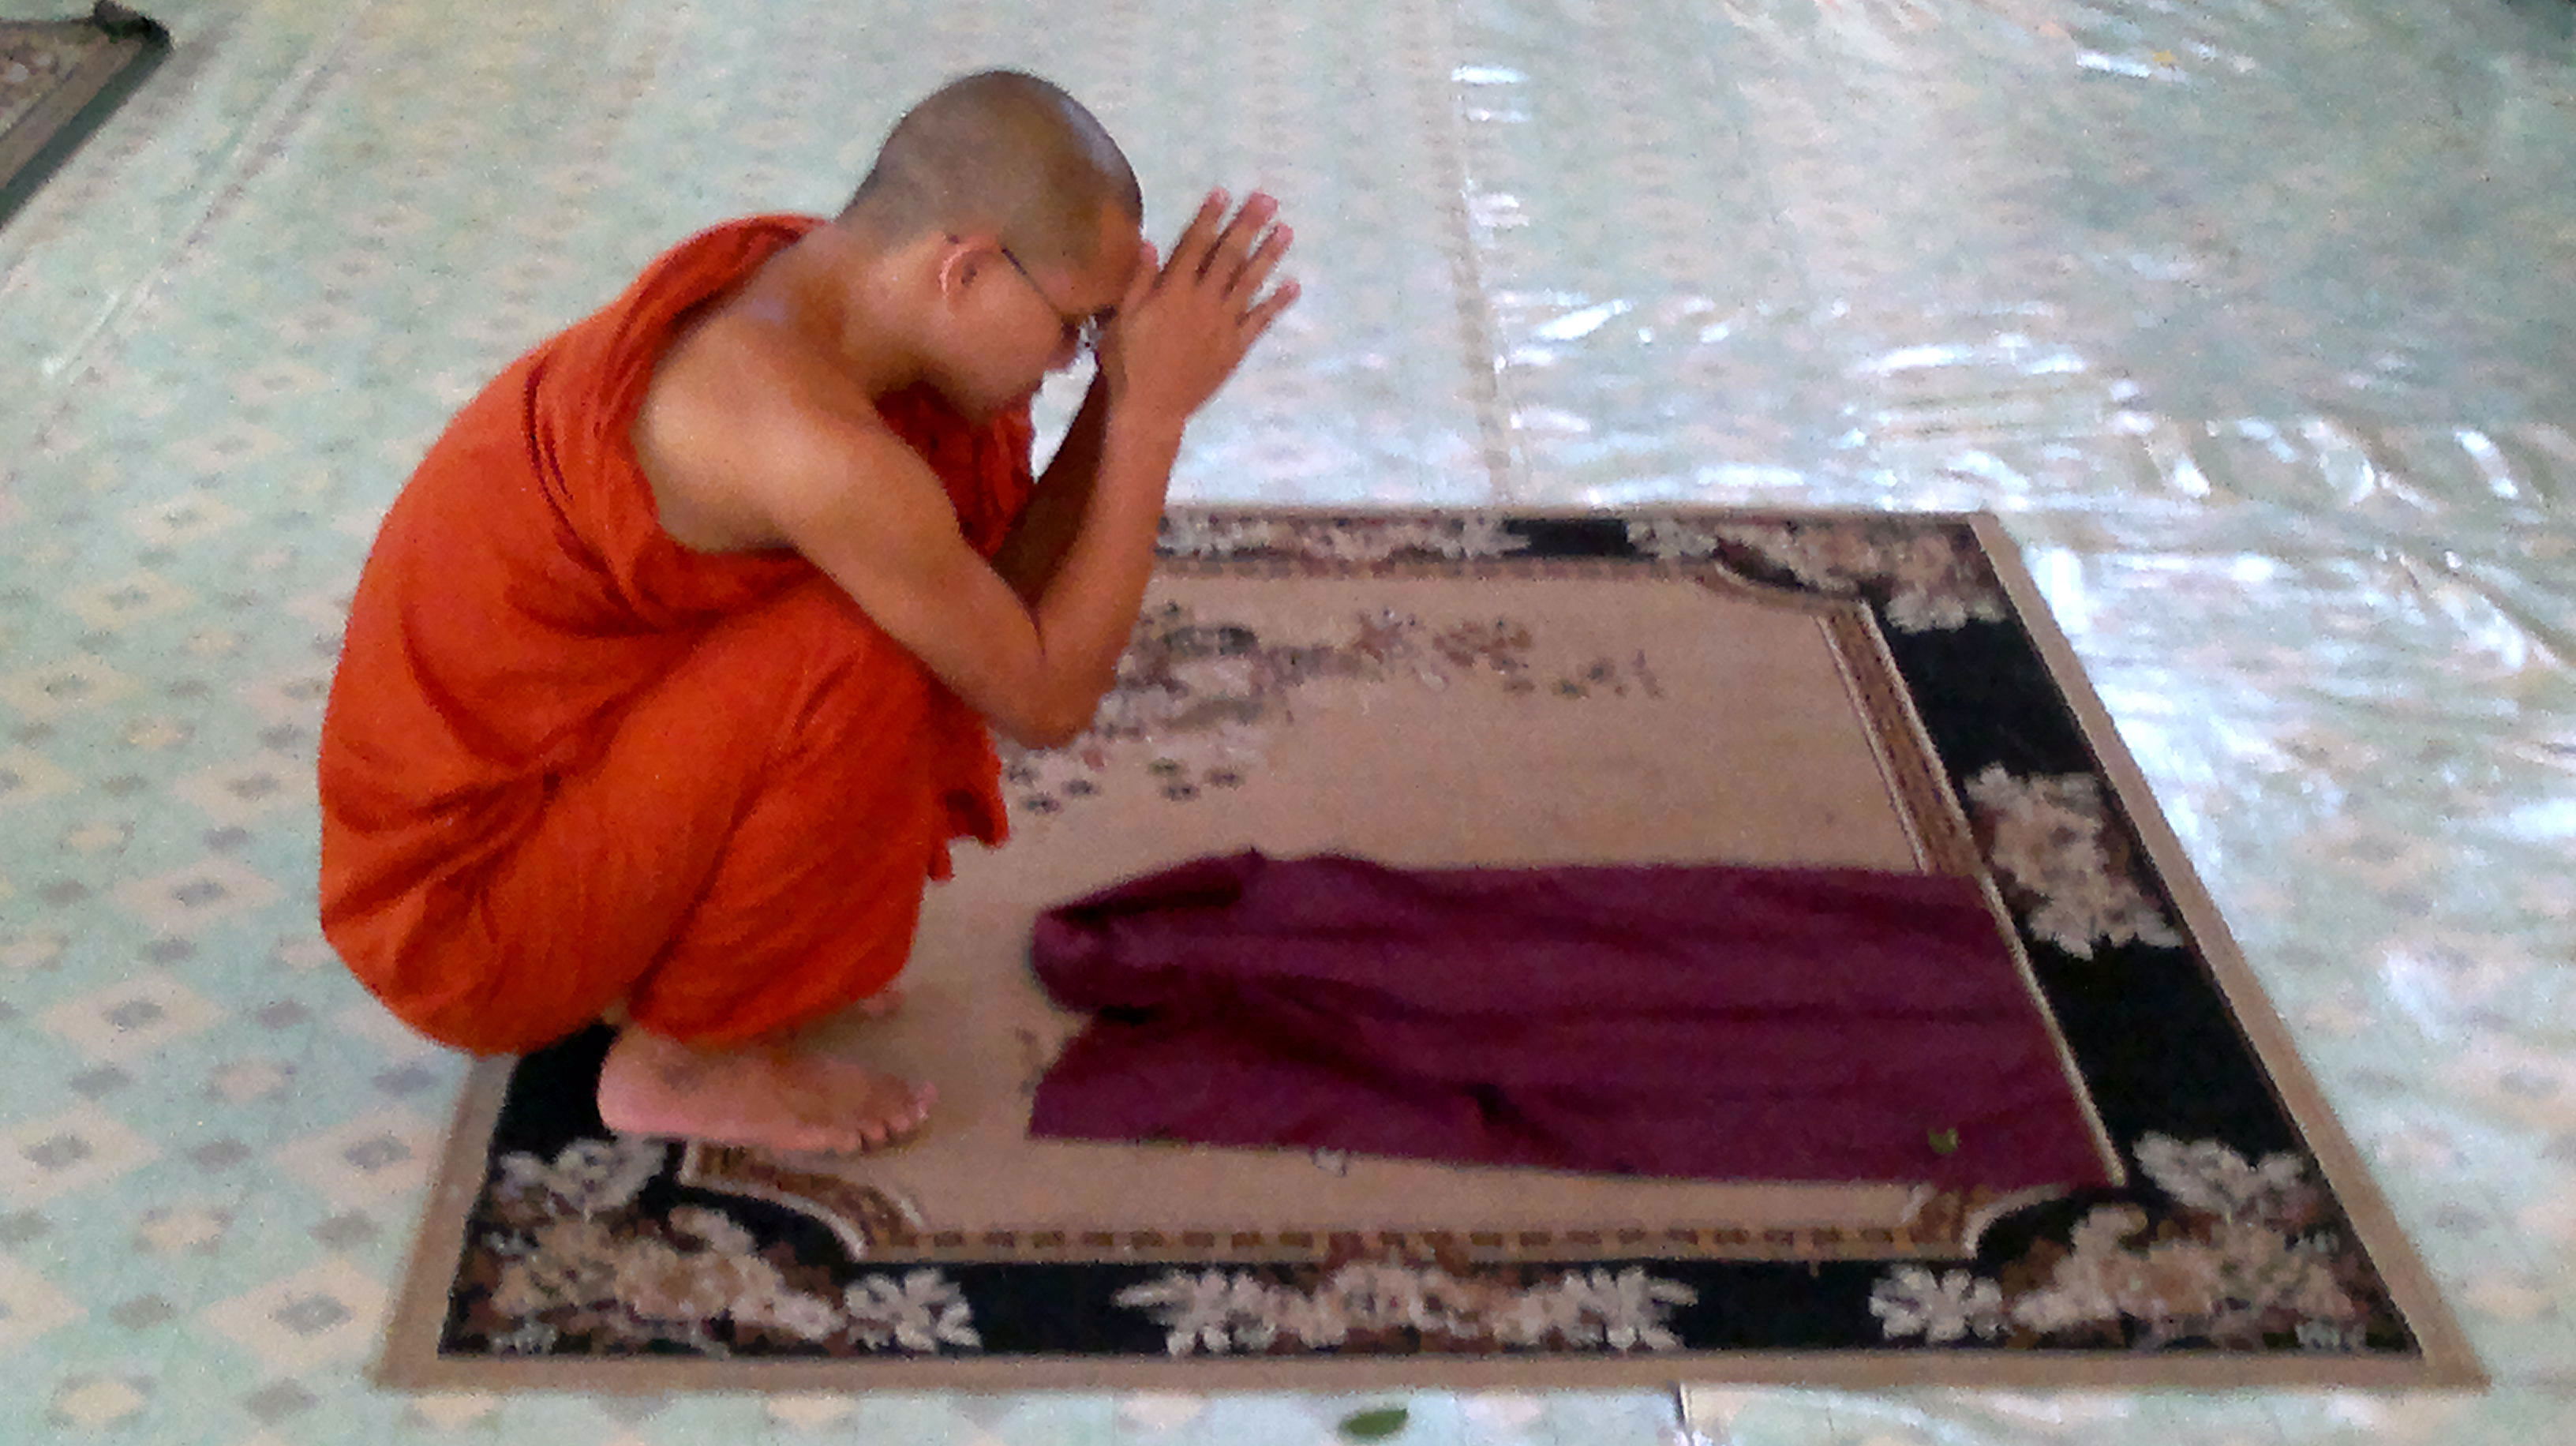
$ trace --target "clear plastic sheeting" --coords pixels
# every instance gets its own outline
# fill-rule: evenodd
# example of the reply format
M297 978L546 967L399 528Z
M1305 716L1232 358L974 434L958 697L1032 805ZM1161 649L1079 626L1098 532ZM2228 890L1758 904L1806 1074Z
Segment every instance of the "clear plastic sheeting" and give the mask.
M497 9L420 0L159 0L178 45L164 68L0 234L0 1121L31 1165L0 1165L0 1380L49 1425L161 1439L440 1439L451 1425L589 1441L778 1438L1231 1440L1328 1434L1328 1399L1042 1401L401 1402L362 1384L363 1334L417 1207L418 1176L355 1162L426 1158L455 1068L384 1028L313 936L309 750L342 606L377 515L442 419L490 372L695 226L750 209L836 210L899 107L950 73L1008 63L1064 81L1126 138L1165 237L1212 182L1281 195L1307 296L1192 434L1177 490L1190 501L1571 508L1780 503L2001 512L2275 1003L2500 1384L2489 1397L1708 1393L1692 1425L1712 1440L1837 1443L2534 1442L2576 1439L2576 339L2576 7L2565 0L1944 0L876 0L536 0ZM1670 1409L1652 1396L1418 1398L1415 1431L1460 1442L1644 1441Z
M2170 454L2203 422L2269 421L2297 460L2331 474L2345 430L2475 426L2504 433L2569 417L2568 260L2576 250L2576 132L2563 43L2510 11L2474 4L2410 7L1973 4L1487 4L1466 5L1458 70L1468 203L1519 461L1518 487L1537 497L1616 501L1724 489L1900 506L1968 499L2009 507L2087 510L2201 497Z

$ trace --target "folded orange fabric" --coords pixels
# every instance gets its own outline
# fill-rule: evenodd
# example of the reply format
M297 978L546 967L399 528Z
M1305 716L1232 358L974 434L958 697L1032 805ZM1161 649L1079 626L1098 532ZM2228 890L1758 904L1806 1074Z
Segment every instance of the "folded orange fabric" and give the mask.
M472 1052L524 1052L573 1031L621 999L644 1027L701 1044L734 1043L808 1021L879 990L902 968L926 879L945 876L949 838L1000 842L1005 826L991 741L979 719L796 553L694 554L664 535L628 437L654 364L684 313L742 280L818 220L764 215L705 231L656 260L618 300L521 357L455 418L388 512L357 589L320 742L322 928L345 962L399 1016L428 1036ZM946 485L970 544L989 555L1008 533L1032 490L1026 409L974 426L920 388L881 404L888 425L925 456Z

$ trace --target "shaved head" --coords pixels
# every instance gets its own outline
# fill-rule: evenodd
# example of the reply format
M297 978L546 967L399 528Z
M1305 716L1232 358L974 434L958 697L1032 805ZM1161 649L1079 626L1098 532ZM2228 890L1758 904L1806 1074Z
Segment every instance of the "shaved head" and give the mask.
M1142 194L1124 154L1094 116L1063 90L1037 77L1013 71L989 71L954 80L923 100L898 122L841 219L896 245L933 231L989 233L1031 263L1085 267L1097 248L1103 211L1113 208L1131 221L1141 222Z

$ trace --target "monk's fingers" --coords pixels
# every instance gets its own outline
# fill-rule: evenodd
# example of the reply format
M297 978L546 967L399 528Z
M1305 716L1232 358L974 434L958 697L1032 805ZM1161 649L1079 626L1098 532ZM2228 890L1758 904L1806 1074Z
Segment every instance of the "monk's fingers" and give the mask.
M1239 343L1247 349L1264 334L1279 315L1297 300L1302 288L1293 279L1283 282L1258 304L1245 313L1238 327Z
M1175 242L1162 275L1175 278L1196 277L1202 273L1220 232L1229 198L1221 188L1210 192L1195 215Z
M1229 297L1246 306L1258 295L1283 258L1293 240L1293 233L1286 225L1272 227L1232 276L1228 289Z
M1153 293L1160 281L1160 259L1153 244L1148 242L1140 244L1139 258L1124 293L1107 318L1113 329L1118 322L1134 315Z
M1257 192L1248 198L1215 241L1201 275L1223 288L1229 288L1275 218L1278 208L1276 199Z
M1131 310L1152 292L1160 277L1161 263L1157 250L1151 242L1140 242L1139 256L1126 293L1120 304L1121 311Z

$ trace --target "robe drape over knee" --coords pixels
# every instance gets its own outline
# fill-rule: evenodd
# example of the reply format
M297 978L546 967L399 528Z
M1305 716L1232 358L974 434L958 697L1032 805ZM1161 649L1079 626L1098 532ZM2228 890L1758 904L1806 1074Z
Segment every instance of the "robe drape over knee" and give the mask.
M322 928L345 962L393 1012L427 1036L476 1053L524 1052L573 1031L621 999L643 1027L699 1044L734 1043L803 1023L878 991L902 968L926 879L946 876L950 838L999 842L1005 826L992 743L980 720L797 553L695 554L666 536L629 439L649 378L678 323L820 222L767 215L705 231L658 259L618 300L520 358L455 418L389 511L358 585L320 742ZM1025 408L981 426L964 421L925 388L883 402L884 419L943 479L969 543L990 556L1015 523L1032 487Z

